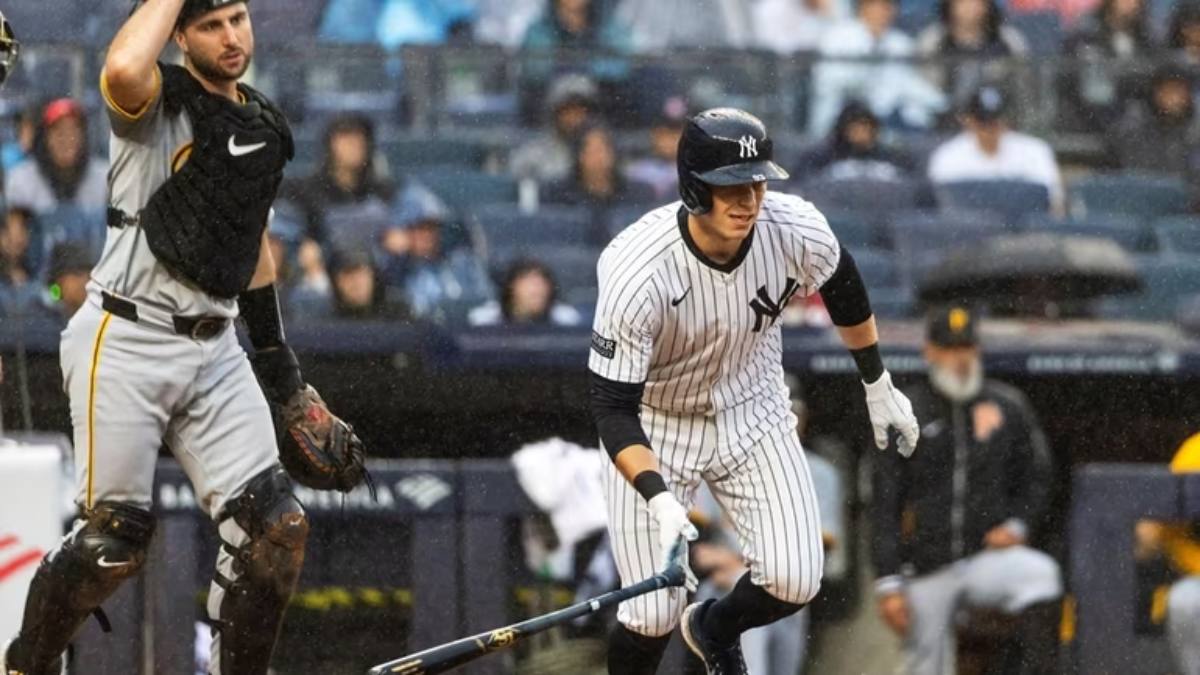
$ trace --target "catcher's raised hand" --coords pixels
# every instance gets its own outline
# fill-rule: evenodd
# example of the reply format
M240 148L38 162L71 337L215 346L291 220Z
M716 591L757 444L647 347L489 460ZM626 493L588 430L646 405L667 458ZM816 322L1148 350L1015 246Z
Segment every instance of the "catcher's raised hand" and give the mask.
M280 460L287 471L298 483L315 489L348 492L364 480L366 473L364 464L365 454L363 444L349 425L331 413L315 389L308 384L296 391L280 409L277 421Z

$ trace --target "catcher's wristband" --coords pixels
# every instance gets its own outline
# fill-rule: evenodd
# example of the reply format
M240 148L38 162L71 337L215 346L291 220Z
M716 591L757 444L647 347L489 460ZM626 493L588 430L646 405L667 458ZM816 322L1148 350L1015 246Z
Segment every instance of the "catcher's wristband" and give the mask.
M285 405L293 395L305 387L296 355L288 345L284 344L273 348L256 350L252 363L254 370L261 382L269 400L279 405Z

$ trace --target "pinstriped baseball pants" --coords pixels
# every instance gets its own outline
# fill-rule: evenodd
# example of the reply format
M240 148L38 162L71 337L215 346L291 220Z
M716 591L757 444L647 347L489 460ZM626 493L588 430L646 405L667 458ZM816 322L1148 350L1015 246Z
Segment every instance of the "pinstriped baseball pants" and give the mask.
M799 604L811 602L819 588L824 558L817 501L804 453L795 429L783 428L765 435L745 453L731 458L719 452L719 434L715 419L701 415L674 415L643 407L642 421L669 489L688 508L700 483L705 480L733 525L753 582L781 601ZM657 545L657 529L643 499L621 475L610 460L604 456L610 539L623 587L657 574L665 563ZM686 590L674 587L622 602L617 617L630 631L649 636L662 636L673 630L686 604Z

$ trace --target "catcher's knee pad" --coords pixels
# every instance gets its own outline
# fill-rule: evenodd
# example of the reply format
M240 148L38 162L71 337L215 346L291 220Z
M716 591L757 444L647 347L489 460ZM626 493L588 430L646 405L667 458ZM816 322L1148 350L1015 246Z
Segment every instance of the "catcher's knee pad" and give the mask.
M252 478L241 495L228 504L220 516L219 528L222 544L208 605L215 632L212 667L212 675L262 675L266 673L285 609L301 571L309 525L304 510L292 494L290 479L281 467L273 467Z
M132 505L115 502L100 502L84 513L59 547L44 558L30 585L21 629L10 650L8 667L24 673L58 673L56 662L83 621L128 578L134 575L143 565L155 528L155 517L148 511Z

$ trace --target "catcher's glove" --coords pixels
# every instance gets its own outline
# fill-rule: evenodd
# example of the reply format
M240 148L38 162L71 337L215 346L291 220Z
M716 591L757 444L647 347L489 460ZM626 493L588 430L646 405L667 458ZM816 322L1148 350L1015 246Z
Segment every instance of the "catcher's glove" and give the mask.
M316 489L348 492L368 477L364 464L365 453L363 444L349 425L331 413L315 389L308 384L294 393L282 408L277 419L280 459L287 471L299 484Z

